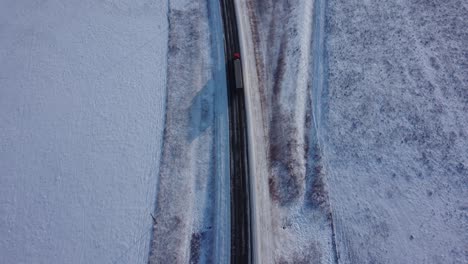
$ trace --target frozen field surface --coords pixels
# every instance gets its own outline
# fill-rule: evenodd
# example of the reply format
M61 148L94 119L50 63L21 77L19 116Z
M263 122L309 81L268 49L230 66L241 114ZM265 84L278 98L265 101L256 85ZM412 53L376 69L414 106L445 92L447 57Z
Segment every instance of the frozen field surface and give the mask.
M164 122L167 36L167 1L89 1L29 1L1 0L0 5L0 248L0 263L147 263L154 205Z
M324 104L325 156L327 160L329 190L335 223L337 247L341 263L468 263L468 136L468 7L466 1L328 1L326 32L326 48L328 60L328 93L322 95L328 105Z
M468 9L465 1L372 1L306 0L262 1L239 0L247 3L258 76L258 87L251 87L260 97L264 123L255 123L256 130L265 130L269 194L271 202L271 243L267 245L276 263L467 263L468 227L468 47Z

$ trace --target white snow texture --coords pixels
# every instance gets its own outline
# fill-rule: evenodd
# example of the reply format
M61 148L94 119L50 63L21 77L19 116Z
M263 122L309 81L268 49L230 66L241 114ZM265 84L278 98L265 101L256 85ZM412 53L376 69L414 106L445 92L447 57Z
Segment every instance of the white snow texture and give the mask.
M219 92L225 88L220 27L213 0L171 0L169 8L166 0L34 1L1 0L0 8L0 263L144 263L148 261L149 242L152 238L150 263L206 263L229 258L228 164L225 95ZM335 0L236 0L244 14L239 20L244 65L252 162L254 203L254 256L264 263L468 263L468 45L468 6L467 1ZM167 117L165 111L167 77ZM149 215L155 211L155 222Z
M248 4L259 84L256 92L262 96L261 106L266 123L263 128L268 134L266 147L270 163L268 184L270 188L272 243L268 245L276 263L468 263L467 245L468 203L467 190L468 182L468 45L468 10L466 1L444 1L256 0L246 0ZM262 123L253 123L260 131Z
M147 263L152 224L150 213L154 210L164 119L167 37L167 1L115 1L109 0L51 1L31 1L1 0L0 5L0 237L0 263Z

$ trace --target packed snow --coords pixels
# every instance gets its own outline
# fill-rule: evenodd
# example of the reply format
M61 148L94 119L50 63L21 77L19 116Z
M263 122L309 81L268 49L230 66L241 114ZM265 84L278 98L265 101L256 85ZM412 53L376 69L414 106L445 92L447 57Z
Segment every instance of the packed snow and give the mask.
M0 3L0 240L0 263L147 263L153 221L150 214L154 209L164 122L167 34L167 1L58 1L28 1L4 0Z

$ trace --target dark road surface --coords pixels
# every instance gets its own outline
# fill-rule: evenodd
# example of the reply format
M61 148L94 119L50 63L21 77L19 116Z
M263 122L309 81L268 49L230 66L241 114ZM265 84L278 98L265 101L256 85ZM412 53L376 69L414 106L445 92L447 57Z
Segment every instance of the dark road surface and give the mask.
M230 150L231 198L231 263L252 263L250 223L250 206L248 149L244 92L242 85L242 75L240 67L242 57L240 51L235 11L234 0L220 0L224 26L225 55L226 59L226 71L228 91L229 122L230 124Z

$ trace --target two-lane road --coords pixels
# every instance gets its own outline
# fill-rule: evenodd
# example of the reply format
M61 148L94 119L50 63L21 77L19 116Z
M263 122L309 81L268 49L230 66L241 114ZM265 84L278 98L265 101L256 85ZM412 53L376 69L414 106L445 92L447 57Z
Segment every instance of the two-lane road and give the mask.
M231 263L252 263L251 221L249 184L250 180L249 170L248 147L245 106L244 91L242 80L241 58L237 27L235 8L233 0L220 0L224 25L224 33L228 98L230 133L230 150L231 198Z

